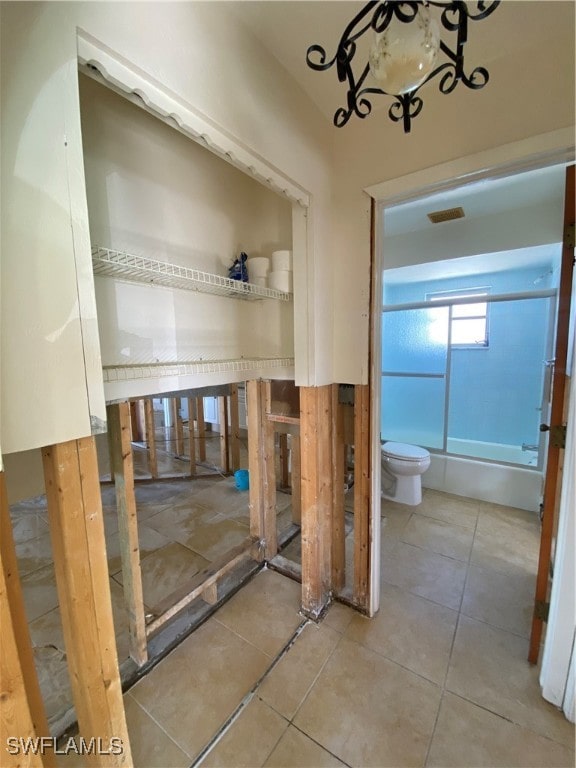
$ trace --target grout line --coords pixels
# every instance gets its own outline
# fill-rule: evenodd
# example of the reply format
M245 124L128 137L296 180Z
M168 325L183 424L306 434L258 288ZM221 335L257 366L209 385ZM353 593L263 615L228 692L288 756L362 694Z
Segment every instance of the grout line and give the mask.
M251 701L264 680L288 652L308 624L311 623L309 619L305 618L300 623L292 635L287 642L272 660L269 666L255 683L223 725L219 728L209 742L200 752L193 761L191 768L197 767L212 750L239 717L243 711Z
M188 751L168 733L162 724L154 717L152 713L147 710L129 691L123 694L123 698L128 697L151 719L173 744L184 754L189 758L191 757Z
M350 764L344 761L343 758L330 751L327 747L322 744L308 734L300 728L292 723L291 722L292 727L297 730L307 738L309 739L318 746L348 768L353 768Z

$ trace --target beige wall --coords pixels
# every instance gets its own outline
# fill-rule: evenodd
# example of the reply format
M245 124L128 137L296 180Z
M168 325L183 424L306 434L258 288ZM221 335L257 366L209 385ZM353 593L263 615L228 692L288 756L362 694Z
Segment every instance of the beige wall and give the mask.
M335 326L334 379L340 381L351 381L361 370L364 382L367 376L368 330L367 296L368 292L369 198L361 191L367 187L531 137L574 125L574 2L520 2L505 0L489 20L470 26L469 60L488 67L491 80L483 90L474 92L460 85L449 95L439 94L431 82L423 90L424 109L415 120L410 134L404 134L401 126L388 120L387 111L390 100L383 96L374 98L372 115L363 120L352 118L344 129L334 129L334 239L335 258L339 266L335 274Z

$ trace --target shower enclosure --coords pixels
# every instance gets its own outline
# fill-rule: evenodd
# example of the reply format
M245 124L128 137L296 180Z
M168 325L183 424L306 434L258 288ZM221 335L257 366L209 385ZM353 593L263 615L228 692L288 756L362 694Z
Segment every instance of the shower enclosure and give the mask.
M382 363L381 440L418 444L436 452L540 469L544 458L545 435L540 430L540 424L546 422L550 390L555 302L555 290L521 294L481 295L477 292L468 296L463 292L431 297L425 302L384 306L382 327Z

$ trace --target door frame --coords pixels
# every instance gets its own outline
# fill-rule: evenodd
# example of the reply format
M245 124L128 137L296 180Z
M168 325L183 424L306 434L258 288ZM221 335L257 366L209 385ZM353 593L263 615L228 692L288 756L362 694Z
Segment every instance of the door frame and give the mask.
M392 205L417 199L459 187L482 180L500 178L555 165L567 166L575 161L575 126L532 137L443 163L429 168L366 187L364 191L373 199L372 236L374 244L371 275L372 295L379 295L380 302L373 301L370 322L371 335L370 350L372 385L370 394L371 408L373 501L372 505L371 572L371 610L374 614L379 606L380 558L381 547L380 536L380 494L378 486L380 479L380 371L376 370L380 360L382 330L381 311L381 295L383 260L383 233L381 223L384 210ZM567 471L563 482L567 482Z

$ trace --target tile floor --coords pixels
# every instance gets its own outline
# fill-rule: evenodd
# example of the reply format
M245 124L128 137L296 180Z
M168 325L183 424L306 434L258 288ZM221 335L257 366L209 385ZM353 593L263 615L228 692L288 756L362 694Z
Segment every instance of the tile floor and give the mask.
M381 610L372 621L342 605L334 603L320 625L307 622L299 615L300 585L271 570L261 571L238 593L125 694L125 702L135 767L184 768L191 766L425 766L574 766L574 727L539 695L538 671L526 663L539 530L534 514L426 490L418 509L382 502ZM228 545L246 524L247 510L227 478L214 489L214 480L201 481L192 497L188 482L172 483L169 497L163 484L139 486L138 510L141 527L145 598L150 605L167 594L177 580L217 555L221 535ZM49 708L62 707L69 694L43 500L16 505L15 524L27 606L42 684ZM112 591L120 656L127 654L112 491L104 489L104 502ZM64 764L81 765L73 755Z

